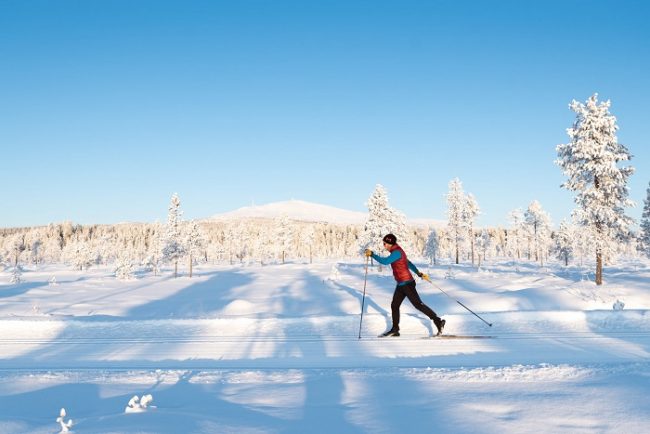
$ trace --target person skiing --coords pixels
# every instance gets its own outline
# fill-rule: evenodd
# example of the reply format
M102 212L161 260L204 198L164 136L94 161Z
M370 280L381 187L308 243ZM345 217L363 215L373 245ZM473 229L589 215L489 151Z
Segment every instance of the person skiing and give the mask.
M384 247L390 254L386 257L379 256L369 249L365 249L365 255L372 258L376 261L383 265L390 265L396 282L396 286L391 304L392 322L392 328L380 335L380 337L396 337L400 336L399 330L400 314L400 307L404 299L408 298L412 305L431 319L437 330L437 336L442 334L446 321L442 319L429 307L423 303L416 289L416 283L411 273L412 270L420 278L430 281L429 276L419 271L415 265L409 261L404 251L397 243L396 235L388 234L382 238Z

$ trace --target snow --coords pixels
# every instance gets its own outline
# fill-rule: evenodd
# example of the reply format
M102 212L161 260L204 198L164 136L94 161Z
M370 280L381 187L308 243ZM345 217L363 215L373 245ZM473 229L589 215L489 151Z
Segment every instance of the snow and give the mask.
M157 276L136 273L137 279L119 281L109 267L79 271L56 265L24 268L22 283L10 284L11 270L0 274L0 433L55 433L62 429L56 419L63 407L74 424L69 430L78 433L137 433L416 432L572 432L645 432L650 421L650 402L646 399L650 384L650 261L630 260L606 268L605 282L600 288L585 278L589 267L565 266L552 262L543 267L528 261L488 262L481 267L437 265L415 262L449 297L424 280L417 283L422 299L448 321L444 334L483 337L463 339L423 339L433 333L430 322L407 302L402 305L401 337L385 339L375 337L390 325L390 302L394 286L389 269L369 269L361 340L357 339L365 270L361 257L357 262L288 263L283 265L200 265L191 279L183 272L176 280L170 267ZM488 327L458 304L457 299L494 325ZM156 405L129 411L145 397Z
M337 224L362 224L367 217L367 213L350 211L330 206L312 203L300 200L289 200L260 205L254 205L243 207L233 211L213 216L212 220L236 220L244 218L256 218L273 219L285 216L293 220L314 222L319 221Z
M361 225L368 219L368 212L351 211L326 205L292 199L292 200L276 202L262 205L252 205L213 216L209 220L222 221L248 219L275 219L285 216L292 220L310 222L318 222L345 225ZM408 220L409 224L419 227L444 227L444 222L432 219L417 218Z

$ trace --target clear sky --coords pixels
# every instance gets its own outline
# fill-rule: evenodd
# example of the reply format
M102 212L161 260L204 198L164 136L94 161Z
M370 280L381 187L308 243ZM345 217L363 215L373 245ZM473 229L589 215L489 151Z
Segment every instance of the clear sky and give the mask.
M0 0L0 227L37 225L69 220L83 224L165 220L171 193L179 192L186 218L201 218L245 206L294 198L359 211L378 182L387 188L391 204L412 218L445 218L447 183L459 176L466 191L475 195L483 211L478 224L505 225L508 212L538 199L556 224L571 213L573 195L558 186L565 180L555 163L555 146L568 140L566 132L576 117L567 107L572 99L584 101L595 92L612 102L611 112L618 118L619 140L630 148L636 172L630 181L631 197L639 205L628 213L638 220L650 177L650 7L647 1L458 1L304 1L131 1L60 1Z

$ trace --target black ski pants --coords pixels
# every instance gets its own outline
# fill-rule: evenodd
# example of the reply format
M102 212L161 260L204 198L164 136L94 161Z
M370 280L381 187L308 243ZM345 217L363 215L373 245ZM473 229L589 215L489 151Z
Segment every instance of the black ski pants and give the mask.
M432 320L438 318L435 312L425 304L422 301L416 289L416 285L415 281L412 281L403 285L397 285L393 297L391 304L392 319L393 323L392 329L399 332L400 312L400 307L405 298L408 298L412 305Z

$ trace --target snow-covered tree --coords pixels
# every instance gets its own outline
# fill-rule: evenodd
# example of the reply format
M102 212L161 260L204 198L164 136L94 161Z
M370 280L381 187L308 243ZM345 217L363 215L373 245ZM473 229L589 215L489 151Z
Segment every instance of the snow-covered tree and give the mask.
M118 279L123 280L134 279L135 263L129 251L123 250L118 256L115 263L114 270L115 275Z
M43 246L43 242L39 237L38 239L34 239L31 243L30 254L31 252L31 262L37 265L42 261L41 256L41 251Z
M478 266L481 267L481 258L484 262L486 259L488 250L490 249L492 241L489 233L487 229L483 228L481 232L476 236L476 240L475 242L477 247L478 253Z
M21 268L19 265L15 265L13 268L10 281L11 284L18 284L22 282L22 273Z
M189 257L189 277L191 278L193 274L193 260L201 255L206 244L205 236L202 230L199 226L196 221L193 220L189 222L186 228L185 239L183 244L186 246L186 252Z
M525 220L523 211L519 208L517 208L509 213L510 228L507 232L507 249L510 255L514 258L521 259L522 246L524 235L524 228Z
M436 265L436 260L440 246L440 239L438 234L435 228L432 228L429 233L425 246L424 254L426 258L430 259L430 264Z
M152 225L151 234L146 252L141 264L146 272L153 272L156 277L160 270L161 263L163 259L162 253L163 233L163 227L160 222L156 222Z
M472 266L475 262L475 253L474 226L474 222L476 218L480 213L480 208L474 196L470 193L465 196L464 216L463 217L466 222L467 227L468 231L468 239L470 243L471 256Z
M277 238L280 224L278 220L274 220L274 227L268 227L265 225L258 225L247 229L248 234L245 238L247 244L246 249L250 251L250 254L257 257L261 265L263 265L267 259L281 257L283 252L282 246L278 245Z
M24 242L24 235L19 233L10 238L9 250L14 266L17 266L19 262L21 254L27 249Z
M449 183L449 192L446 196L447 200L447 206L448 228L447 232L453 247L455 256L455 263L459 264L460 254L463 248L463 244L465 243L468 226L466 207L467 203L467 199L463 190L462 183L458 178L454 178Z
M544 211L540 203L535 199L528 207L524 213L525 227L531 243L529 251L534 252L535 258L542 265L549 248L551 232L551 222L550 217L546 211Z
M405 250L409 251L411 247L406 222L406 218L404 214L394 209L389 205L388 196L385 188L381 184L377 184L366 204L369 210L369 214L359 238L360 252L369 249L380 253L383 249L382 239L386 234L393 233L397 238L398 242Z
M272 241L277 255L281 258L282 264L284 264L287 252L291 249L293 238L293 232L290 220L285 213L281 217L275 220L275 236Z
M310 225L302 230L300 238L301 242L308 247L309 251L309 259L310 265L312 262L313 252L313 248L315 240L315 232L314 225Z
M62 254L62 250L61 239L58 237L48 237L43 246L41 250L41 258L44 262L51 263L55 263L61 261Z
M178 262L185 254L186 249L183 244L182 235L182 212L179 207L181 203L178 194L174 193L171 198L170 204L168 210L168 215L163 244L162 254L165 261L174 263L174 277L177 277L178 273Z
M233 258L238 258L242 262L247 252L248 232L243 222L235 222L228 225L226 231L225 240L228 247L229 255L229 261L231 265L235 262Z
M576 233L575 227L566 221L561 221L558 231L555 238L555 250L557 257L565 263L565 266L568 266L569 260L573 258Z
M593 94L584 104L573 100L569 107L576 113L576 119L572 127L567 130L570 139L570 143L557 145L558 158L556 162L569 179L561 186L576 193L575 202L578 206L574 213L580 225L590 229L594 237L593 251L596 257L596 285L602 285L603 257L613 254L617 243L628 236L632 219L624 214L624 207L634 206L628 198L628 179L634 171L633 166L618 167L618 163L631 160L631 154L625 146L619 143L616 134L618 128L615 117L609 113L610 101L598 103L597 94Z
M640 249L646 256L650 257L650 186L646 193L646 198L644 201L644 205L640 227L641 231L640 236Z
M581 226L574 221L576 221L575 216L572 224L575 229L573 246L574 252L574 256L579 259L581 268L584 264L584 261L586 257L590 256L593 251L594 237L591 228Z
M62 253L65 261L76 269L81 270L90 268L95 262L96 256L90 248L87 242L73 240L65 246Z

